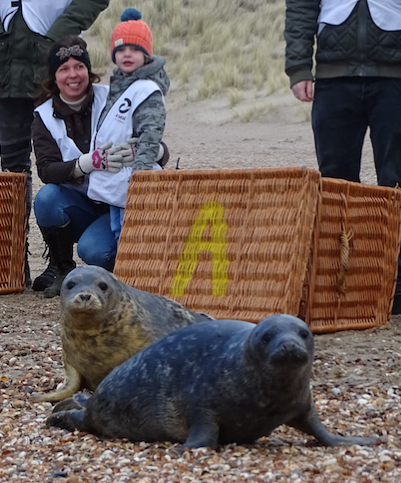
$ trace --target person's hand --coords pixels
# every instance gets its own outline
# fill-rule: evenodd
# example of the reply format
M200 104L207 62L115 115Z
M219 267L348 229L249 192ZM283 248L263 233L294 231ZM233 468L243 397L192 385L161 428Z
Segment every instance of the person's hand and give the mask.
M137 147L138 137L129 138L125 143L116 144L108 151L111 153L117 153L122 155L123 159L122 161L124 166L133 166L135 157L135 152ZM156 162L160 161L164 155L164 148L162 144L159 144L159 150L157 155Z
M118 173L123 166L122 159L123 161L123 156L119 153L113 150L111 141L103 145L91 152L80 156L77 162L79 168L83 174L88 174L94 170L99 170L108 171L112 173Z
M295 97L301 101L306 102L312 102L313 100L313 81L311 80L307 80L305 81L301 81L293 85L291 89Z
M122 146L126 145L130 145L132 151L135 158L135 151L137 147L138 137L131 137L133 138L129 138L126 143L120 145ZM156 160L156 162L163 158L164 154L164 148L162 144L159 144L159 149L158 154Z
M122 162L124 167L129 166L134 166L135 154L136 147L137 145L138 137L128 138L127 142L115 144L110 150L113 154L116 153L122 155Z

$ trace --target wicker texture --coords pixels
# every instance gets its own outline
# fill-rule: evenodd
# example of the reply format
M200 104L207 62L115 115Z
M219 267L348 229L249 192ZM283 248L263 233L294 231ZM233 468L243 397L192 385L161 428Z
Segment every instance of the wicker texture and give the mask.
M26 175L18 173L0 173L0 294L19 292L24 289L24 266L26 243Z
M300 313L314 332L331 332L347 329L364 329L387 323L390 317L397 273L397 263L400 235L401 191L397 189L379 187L326 178L322 178L319 207L314 232L312 252L305 291L304 300L305 313Z
M196 311L203 311L219 319L226 318L257 322L271 313L286 313L301 316L314 332L326 332L349 329L362 329L384 324L389 320L396 281L401 219L401 190L365 185L321 177L317 171L300 168L275 168L271 169L136 172L131 182L114 274L124 282L137 288L169 297Z
M283 312L296 315L299 309L310 249L320 176L316 171L299 168L276 169L139 172L135 174L129 188L127 205L114 274L123 281L137 288L173 298L191 309L205 312L217 318L241 319L256 322L273 313Z

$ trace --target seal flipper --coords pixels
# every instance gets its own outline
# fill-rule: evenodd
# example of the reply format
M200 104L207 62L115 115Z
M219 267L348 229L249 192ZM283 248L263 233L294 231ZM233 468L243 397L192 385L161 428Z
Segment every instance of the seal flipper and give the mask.
M306 414L297 417L287 423L287 425L291 426L315 437L319 442L325 446L340 446L363 445L375 445L378 441L378 437L347 437L336 435L328 431L320 420L314 405L312 401L309 410Z
M82 382L82 375L71 365L66 361L64 362L65 368L65 377L63 385L60 389L53 392L37 395L32 399L33 402L54 401L59 401L67 398L73 396L76 392L80 390Z
M205 416L201 417L198 416L194 422L191 425L189 429L189 433L186 441L182 445L178 450L183 451L187 448L209 447L214 450L217 448L219 433L219 427L215 420Z
M62 429L65 429L71 432L78 430L84 432L93 432L92 428L86 423L86 409L76 410L78 409L74 409L66 411L62 411L54 413L46 420L46 427L49 428L53 425Z
M91 396L88 394L78 393L71 397L63 400L57 403L54 407L52 413L69 410L76 409L80 410L86 408L87 402Z

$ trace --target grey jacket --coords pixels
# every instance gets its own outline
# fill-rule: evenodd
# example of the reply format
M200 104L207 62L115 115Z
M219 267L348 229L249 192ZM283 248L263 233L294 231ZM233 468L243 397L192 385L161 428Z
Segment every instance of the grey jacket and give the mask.
M316 53L315 57L316 67L315 77L320 78L329 78L347 76L372 76L401 78L401 30L393 31L385 31L376 26L370 15L366 0L359 0L350 16L341 25L326 25L318 36L317 35L320 0L286 0L287 9L284 35L286 42L286 57L285 70L290 79L291 86L303 80L309 80L313 78L312 70L313 64L313 50L315 38L317 38Z
M165 105L161 93L158 91L152 94L136 108L132 118L133 131L132 135L139 137L137 148L135 155L135 164L132 171L145 170L151 170L156 160L165 127L166 115ZM153 56L151 62L136 70L128 76L124 76L121 70L117 68L113 71L113 75L110 80L110 90L106 104L98 123L98 130L112 106L129 86L137 80L141 79L152 80L157 84L164 95L168 92L170 81L164 68L165 60L162 56Z

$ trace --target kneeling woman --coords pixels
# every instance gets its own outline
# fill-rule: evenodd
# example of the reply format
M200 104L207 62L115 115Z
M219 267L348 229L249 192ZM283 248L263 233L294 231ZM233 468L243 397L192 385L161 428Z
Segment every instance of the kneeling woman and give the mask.
M73 259L73 244L77 241L77 253L86 264L98 265L108 270L113 270L117 247L117 243L110 227L109 206L89 199L87 195L88 173L94 170L105 170L117 173L123 166L131 165L133 158L132 153L113 147L109 143L90 153L91 136L94 131L107 97L108 87L92 84L99 81L99 77L91 71L90 59L83 39L71 36L54 43L48 55L48 79L43 85L43 91L40 99L42 103L35 109L35 116L32 126L32 136L37 167L39 177L45 184L36 195L34 206L36 219L50 252L50 262L45 272L36 279L33 286L34 290L44 290L45 296L49 298L59 295L61 284L67 273L75 267Z

